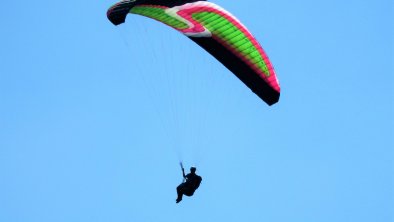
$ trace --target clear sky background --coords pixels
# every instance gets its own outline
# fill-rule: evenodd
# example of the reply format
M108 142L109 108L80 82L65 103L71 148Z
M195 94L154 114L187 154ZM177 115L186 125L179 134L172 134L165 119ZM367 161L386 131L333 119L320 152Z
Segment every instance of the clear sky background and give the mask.
M242 221L297 222L394 222L394 56L394 23L393 0L365 0L299 1L275 0L214 1L239 18L259 40L271 59L281 83L282 93L279 103L270 108L241 83L238 79L207 53L182 35L155 21L131 15L123 26L115 27L106 19L106 11L113 1L49 1L3 1L0 17L1 32L0 39L0 221L9 222L134 221L138 222L215 221L238 222ZM195 195L175 205L175 187L181 182L180 159L187 168L195 164L204 180Z

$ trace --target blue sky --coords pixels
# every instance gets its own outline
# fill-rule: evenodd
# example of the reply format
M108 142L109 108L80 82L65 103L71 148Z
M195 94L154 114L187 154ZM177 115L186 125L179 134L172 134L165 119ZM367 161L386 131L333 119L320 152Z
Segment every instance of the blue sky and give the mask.
M262 102L225 68L197 46L179 33L154 21L131 15L124 26L114 27L104 15L113 1L42 1L10 1L2 2L0 48L0 221L52 221L191 221L361 222L394 222L394 152L394 42L393 3L389 0L367 1L331 1L327 2L271 0L263 1L214 1L239 18L259 40L271 59L281 83L282 93L279 103L271 107ZM204 180L195 196L175 205L175 187L181 182L180 159L188 167L195 164Z

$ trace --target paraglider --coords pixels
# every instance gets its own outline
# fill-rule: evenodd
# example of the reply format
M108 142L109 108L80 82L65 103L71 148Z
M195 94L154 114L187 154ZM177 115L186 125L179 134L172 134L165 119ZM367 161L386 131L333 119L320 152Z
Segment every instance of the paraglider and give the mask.
M278 102L280 95L280 86L272 64L260 44L247 28L234 16L221 7L205 0L124 0L117 3L108 9L107 14L108 19L115 25L119 25L125 22L127 14L135 14L151 18L167 25L177 30L185 35L204 49L236 76L252 91L261 99L269 105L272 105ZM176 204L182 200L183 195L192 196L199 187L202 180L202 178L196 174L196 168L191 166L189 174L185 175L183 166L181 164L184 181L177 188L177 195ZM168 44L176 44L169 41Z
M177 190L177 196L176 203L179 203L182 199L183 195L189 196L189 197L193 195L194 193L198 188L199 187L202 180L201 176L197 175L196 172L196 167L191 167L190 169L190 173L186 175L185 174L184 169L182 164L181 162L182 173L184 180L184 182L179 185L176 190Z
M125 22L127 14L137 14L151 18L163 23L181 32L203 48L213 56L233 73L248 87L259 97L269 105L275 104L279 100L280 92L280 86L272 65L266 54L259 43L244 25L234 16L216 4L203 0L199 1L193 0L123 0L110 7L107 13L107 17L115 26Z

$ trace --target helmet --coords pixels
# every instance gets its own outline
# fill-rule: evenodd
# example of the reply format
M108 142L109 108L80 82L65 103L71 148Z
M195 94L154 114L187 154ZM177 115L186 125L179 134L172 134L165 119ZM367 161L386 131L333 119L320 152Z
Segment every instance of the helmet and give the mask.
M195 168L194 166L190 168L191 173L192 172L195 172L196 170L196 166Z

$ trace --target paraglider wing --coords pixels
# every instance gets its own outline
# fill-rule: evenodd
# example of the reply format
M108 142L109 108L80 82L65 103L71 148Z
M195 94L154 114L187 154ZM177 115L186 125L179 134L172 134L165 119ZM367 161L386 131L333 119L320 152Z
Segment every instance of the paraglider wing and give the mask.
M126 0L118 3L111 7L107 13L107 17L114 25L118 25L124 22L128 13L137 14L151 18L161 22L183 33L207 51L231 71L248 87L257 95L269 105L276 103L279 99L280 93L280 86L271 63L261 46L255 38L241 22L231 14L216 4L205 1L185 0Z

